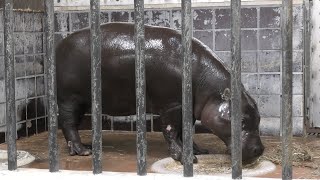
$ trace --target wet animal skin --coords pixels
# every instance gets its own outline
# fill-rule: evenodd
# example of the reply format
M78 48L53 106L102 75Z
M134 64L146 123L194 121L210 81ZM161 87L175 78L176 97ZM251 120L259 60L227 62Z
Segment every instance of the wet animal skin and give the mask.
M181 35L178 31L163 27L145 26L146 95L147 113L159 114L162 127L162 131L172 158L182 163L182 62L182 54ZM90 113L91 107L90 30L87 28L76 32L62 40L58 45L56 51L57 79L57 88L59 115L59 125L69 146L70 155L90 155L92 150L82 144L77 128L85 112ZM136 114L135 77L135 56L134 33L134 23L108 23L101 26L102 93L102 113L114 116L124 116ZM206 46L194 37L192 43L192 71L193 111L194 121L197 119L223 141L230 151L231 135L231 123L229 118L230 108L230 74L219 58ZM243 135L242 142L243 162L248 163L262 155L264 147L260 140L259 131L260 115L255 102L242 85L242 114L241 118ZM194 142L194 154L203 154L209 151L200 149ZM193 162L197 162L196 155Z

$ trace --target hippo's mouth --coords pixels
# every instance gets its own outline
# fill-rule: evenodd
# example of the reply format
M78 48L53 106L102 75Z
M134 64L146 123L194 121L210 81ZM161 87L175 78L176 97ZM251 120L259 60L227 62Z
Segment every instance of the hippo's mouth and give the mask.
M245 159L246 160L242 159L242 165L248 166L247 165L253 164L257 161L259 157L253 157L255 158ZM229 154L231 159L231 149L229 147L227 150L227 154Z
M258 157L255 158L254 158L247 160L243 160L242 163L243 165L247 165L254 164L258 159Z

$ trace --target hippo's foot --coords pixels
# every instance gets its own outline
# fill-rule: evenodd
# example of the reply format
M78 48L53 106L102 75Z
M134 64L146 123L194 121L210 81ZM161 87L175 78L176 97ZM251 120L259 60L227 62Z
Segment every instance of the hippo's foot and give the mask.
M92 151L91 150L91 145L84 145L80 143L69 141L68 140L69 154L72 156L77 155L82 156L86 156L91 155Z
M182 164L184 164L182 156L182 147L177 144L176 142L172 142L169 148L170 154L173 159L180 162ZM193 156L193 163L198 163L198 160L196 156L194 154Z
M92 145L90 144L81 144L87 149L93 150L92 149Z
M209 154L209 151L206 149L204 149L200 148L197 144L193 142L193 153L194 155Z

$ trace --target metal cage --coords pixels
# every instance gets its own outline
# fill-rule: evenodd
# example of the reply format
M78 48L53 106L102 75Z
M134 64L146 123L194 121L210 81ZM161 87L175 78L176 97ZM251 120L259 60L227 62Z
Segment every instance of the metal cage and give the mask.
M282 64L283 64L281 112L282 132L282 160L283 164L282 179L292 179L292 68L292 0L282 0L281 26L282 36ZM240 40L241 24L240 14L241 8L241 0L231 0L231 10L232 14L231 27L231 51L232 55L231 90L231 102L232 109L231 113L232 125L232 179L242 179L241 124L240 119L234 118L240 116L241 98L240 90L241 72L241 44ZM93 174L98 174L102 173L102 139L101 90L101 49L100 20L99 16L100 12L100 7L99 0L90 0L91 36L91 75L92 111L92 125L93 135L92 139L93 153L92 159L93 163ZM183 81L182 86L183 93L182 97L183 107L183 156L184 162L183 177L193 177L192 148L193 137L192 120L192 95L191 76L192 72L191 59L191 41L192 35L191 0L182 0L181 5L182 12L183 58ZM147 150L146 133L145 73L144 50L144 0L134 0L135 25L136 85L137 138L136 140L138 169L137 174L142 176L146 174L146 154ZM5 0L4 15L5 70L6 104L7 133L8 151L8 170L17 170L17 164L16 133L15 78L13 32L13 0ZM49 149L50 166L49 171L54 172L59 171L59 159L57 139L57 119L58 115L57 110L56 92L54 40L54 0L45 0L45 23L46 55L47 93L49 132ZM306 13L310 2L306 0L304 5ZM308 26L307 21L305 26Z

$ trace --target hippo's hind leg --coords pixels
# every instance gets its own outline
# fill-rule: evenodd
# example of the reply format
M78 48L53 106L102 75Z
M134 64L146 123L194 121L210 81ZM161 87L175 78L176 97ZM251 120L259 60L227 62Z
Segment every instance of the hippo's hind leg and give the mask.
M162 122L162 128L161 128L165 139L169 146L169 150L171 157L175 160L180 161L183 165L182 154L182 113L181 106L179 106L169 109L163 113L162 113L160 117ZM198 161L196 157L195 155L192 162L197 163Z
M194 155L209 154L209 151L206 149L200 148L194 141L193 143L193 153ZM195 124L196 119L194 117L193 124Z
M81 143L81 140L78 131L78 127L80 123L80 121L84 114L84 106L79 103L79 101L74 98L71 100L64 101L59 103L59 125L61 128L68 145L69 149L69 154L72 155L79 155L86 156L91 154L91 151L90 146L86 146Z

